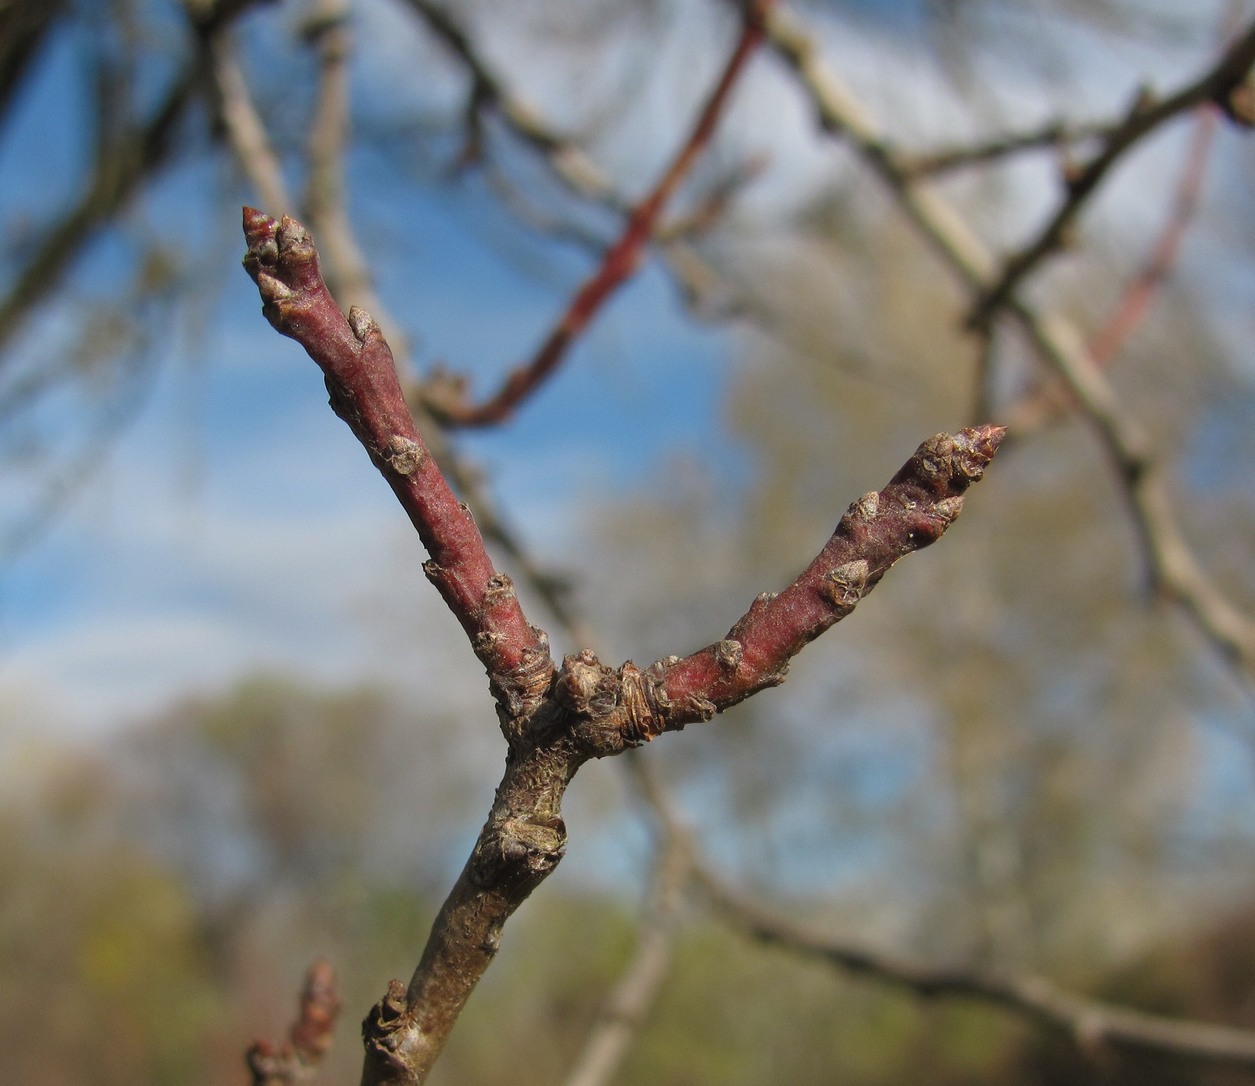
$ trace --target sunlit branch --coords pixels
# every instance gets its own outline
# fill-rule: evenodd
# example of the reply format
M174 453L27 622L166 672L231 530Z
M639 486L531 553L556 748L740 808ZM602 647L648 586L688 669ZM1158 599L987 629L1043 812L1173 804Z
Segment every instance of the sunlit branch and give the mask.
M341 72L348 47L342 13L322 11L308 25L306 34L323 55L324 88L318 99L322 103L310 142L311 167L308 200L327 218L340 220L332 234L343 242L322 252L329 282L341 284L337 293L361 304L386 329L407 401L419 417L427 444L456 490L473 504L482 535L512 558L515 570L528 579L542 603L565 624L578 630L583 627L568 605L566 587L558 577L548 574L524 551L496 507L477 474L447 442L422 407L416 383L407 379L403 340L398 325L386 315L343 209L342 167L336 165L336 157L343 154L345 111L335 106L338 96L343 93ZM217 33L211 40L223 125L238 163L264 201L277 208L292 206L278 161L226 35ZM333 192L340 210L331 212ZM345 260L348 267L339 267L336 261ZM588 644L588 637L578 637L578 642Z
M1030 272L1049 254L1062 248L1069 228L1111 170L1133 147L1163 124L1181 114L1204 104L1227 105L1232 92L1240 86L1255 62L1255 22L1223 54L1215 65L1200 78L1166 98L1157 101L1147 93L1139 93L1123 122L1107 135L1099 152L1084 166L1070 172L1066 180L1066 195L1055 213L1033 240L1007 262L1000 274L973 306L967 321L974 326L985 324L1012 296Z
M570 346L612 294L637 270L643 249L656 228L662 210L709 143L732 90L762 38L762 13L770 7L768 0L749 6L740 35L718 82L701 111L687 139L648 195L632 209L619 239L608 249L595 273L579 288L566 310L531 360L508 374L497 393L477 404L468 402L464 379L441 375L429 382L427 402L434 415L447 425L463 427L492 425L503 421L561 364Z
M848 508L826 546L804 572L781 593L762 593L722 640L684 659L667 663L663 685L665 727L670 728L710 717L764 688L783 681L790 659L833 624L847 616L899 559L938 540L961 511L967 487L980 479L1006 433L1005 427L987 425L936 436L923 444L883 490L866 494Z
M609 1086L642 1030L649 1010L656 1000L669 973L674 956L676 930L684 888L688 881L691 861L687 843L664 829L662 842L657 846L650 896L637 923L636 944L632 957L601 1009L588 1035L576 1064L564 1081L564 1086Z
M395 982L367 1020L364 1084L424 1082L470 994L495 955L506 920L563 858L566 835L560 807L566 787L584 761L621 752L667 730L702 719L783 678L789 659L851 609L897 559L936 540L960 512L963 492L980 477L1002 436L1001 428L986 427L926 441L883 490L866 495L852 506L815 562L777 597L762 596L725 640L684 660L669 658L644 672L629 663L612 672L587 651L566 658L555 676L543 633L527 625L509 580L495 572L467 510L453 496L406 409L390 353L373 321L359 309L342 316L319 274L317 255L307 232L291 219L275 220L249 208L245 213L246 267L258 286L265 314L277 330L301 343L325 373L333 407L358 436L404 506L433 559L424 566L467 632L490 677L510 755L489 816L463 872L441 908L409 986Z
M643 671L628 661L616 671L602 665L590 650L566 657L538 706L505 732L511 751L489 815L466 865L433 924L423 955L408 986L396 980L366 1021L365 1086L412 1086L425 1080L474 987L491 962L508 918L562 860L567 838L560 805L566 788L584 761L618 754L664 732L704 719L784 677L789 659L832 623L844 616L897 559L936 540L959 513L963 492L979 478L1003 433L992 426L927 440L883 490L866 495L851 507L817 560L777 597L762 597L727 639L684 660L672 656Z
M1173 504L1153 463L1149 441L1119 408L1115 393L1103 372L1093 363L1081 334L1059 314L1043 314L1014 296L1003 309L1051 372L1057 375L1101 442L1126 491L1152 582L1162 595L1177 604L1248 686L1255 683L1255 622L1240 612L1204 573L1184 539ZM996 280L996 261L961 213L932 187L912 181L900 172L877 127L865 108L825 62L807 32L779 6L767 16L770 45L794 72L810 101L822 130L846 139L895 200L903 213L964 287L973 303L987 296ZM1228 84L1231 72L1223 65L1213 70L1211 89ZM1236 45L1226 56L1243 60L1245 55ZM1255 29L1238 42L1251 43Z
M1088 999L1068 992L1039 976L1002 974L977 968L940 967L832 939L738 897L707 871L698 869L694 875L717 912L732 926L757 941L826 963L837 970L903 988L923 998L963 999L988 1004L1064 1033L1089 1054L1106 1045L1120 1050L1236 1068L1255 1069L1255 1031L1165 1017Z

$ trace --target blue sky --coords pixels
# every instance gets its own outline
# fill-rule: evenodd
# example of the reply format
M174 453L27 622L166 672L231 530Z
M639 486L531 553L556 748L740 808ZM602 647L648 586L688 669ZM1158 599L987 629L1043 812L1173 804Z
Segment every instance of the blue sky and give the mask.
M167 177L146 197L133 220L172 224L190 253L227 259L209 275L217 293L203 326L163 347L139 416L102 455L105 464L39 543L19 555L0 576L0 706L16 728L52 725L70 735L95 734L157 708L182 692L215 688L253 670L279 668L335 684L365 678L412 685L417 657L478 689L478 668L417 567L423 556L408 524L345 427L327 409L320 375L295 344L278 337L261 318L255 290L239 267L238 206L218 167L202 161ZM638 489L677 448L735 475L749 466L720 425L721 398L738 351L734 331L690 320L664 273L651 265L604 310L555 379L506 428L461 442L494 479L494 489L526 540L543 556L580 560L580 506L599 487ZM590 264L586 254L509 232L504 215L479 182L419 187L400 218L376 190L389 173L379 159L365 154L350 173L352 205L363 243L379 263L381 295L404 320L423 365L439 360L474 375L480 388L530 352ZM833 148L810 131L809 114L765 61L752 72L717 153L725 164L749 153L768 156L771 168L734 213L762 224L794 207L834 163ZM36 213L72 193L82 94L71 49L47 58L0 158L0 200ZM906 92L920 105L910 116L917 131L944 134L960 115L896 33L902 23L866 21L875 5L860 5L861 34L881 35L874 50L838 23L827 27L836 61L871 97ZM643 184L669 152L688 115L671 101L646 97L608 152L610 166ZM417 48L385 3L362 7L366 57L357 76L362 101L386 97ZM720 60L703 37L705 22L677 18L662 64L697 94ZM107 288L133 256L124 239L100 243L75 278L81 290ZM460 77L427 48L433 78L416 95L425 108L456 100ZM1140 56L1131 47L1105 83L1115 97L1095 93L1096 105L1118 101ZM534 66L526 91L542 102L565 93ZM458 703L457 681L434 695ZM55 118L65 138L47 139L48 118ZM17 492L11 479L0 483L0 501ZM29 334L20 349L39 349ZM1042 107L1025 99L1026 116Z

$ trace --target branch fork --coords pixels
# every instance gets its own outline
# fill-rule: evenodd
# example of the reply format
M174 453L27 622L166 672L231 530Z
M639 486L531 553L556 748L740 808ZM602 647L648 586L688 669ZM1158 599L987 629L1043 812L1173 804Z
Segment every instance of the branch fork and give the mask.
M466 1000L496 953L505 921L562 860L567 838L560 805L566 788L585 761L615 754L714 715L785 678L791 657L853 609L899 559L936 541L959 515L967 488L980 479L1007 431L989 424L926 440L882 490L867 493L851 505L814 561L782 592L760 594L725 637L686 657L669 656L643 669L630 662L612 670L588 650L568 656L555 668L546 633L527 622L509 576L494 569L471 513L453 494L404 402L390 350L373 319L359 308L342 315L322 280L313 240L301 224L245 208L246 268L258 286L265 316L278 331L300 342L323 371L332 406L359 439L409 515L431 557L422 567L461 623L487 674L508 748L505 772L471 855L433 925L425 949L408 987L395 981L365 1021L364 1085L423 1083Z

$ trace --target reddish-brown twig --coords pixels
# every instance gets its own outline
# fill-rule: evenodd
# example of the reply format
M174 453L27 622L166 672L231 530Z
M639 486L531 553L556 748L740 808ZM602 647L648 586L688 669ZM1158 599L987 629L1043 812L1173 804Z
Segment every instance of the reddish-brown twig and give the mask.
M928 439L881 492L869 492L852 504L815 560L781 593L762 593L723 639L685 658L669 657L641 670L629 662L612 672L589 651L565 658L555 681L554 695L566 711L585 722L577 731L593 757L610 755L696 721L706 720L764 688L784 682L791 658L836 622L847 616L899 559L936 541L960 513L967 488L980 478L1006 433L1002 426L986 425Z
M563 858L566 837L560 804L566 788L583 762L621 751L715 713L784 678L791 656L850 611L898 559L938 539L961 510L964 491L980 477L1006 431L989 425L926 441L883 491L867 494L851 507L816 560L783 593L761 596L725 639L683 660L672 656L643 671L629 662L614 672L588 651L567 657L555 675L545 635L527 624L508 579L494 571L468 510L456 501L405 407L390 351L370 316L354 308L345 320L322 280L313 243L301 224L245 209L244 222L249 248L244 262L263 299L263 311L276 329L300 342L324 372L333 407L356 434L405 507L432 559L424 567L468 633L489 674L510 754L489 815L466 866L433 924L426 948L408 987L396 981L365 1023L367 1051L363 1083L422 1083L476 984L491 962L507 919Z
M784 678L790 658L851 609L899 558L936 540L959 513L963 493L981 474L1004 434L1000 427L987 426L926 441L884 490L864 496L852 506L815 562L778 596L761 596L726 638L683 660L672 656L642 671L630 662L613 671L588 650L565 658L550 690L524 727L507 734L511 752L488 819L462 873L434 922L428 943L408 987L395 981L365 1024L367 1052L363 1081L368 1086L413 1086L424 1081L473 988L491 962L507 919L563 858L566 837L560 804L567 786L585 760L617 754L662 733L701 720Z
M245 1056L252 1077L252 1086L290 1086L308 1080L331 1046L334 1030L341 1007L333 970L327 961L318 960L307 971L301 995L298 1016L289 1029L287 1041L277 1047L265 1041L256 1041Z
M939 539L960 512L968 486L980 478L1006 434L1005 427L986 425L926 440L883 490L866 494L850 506L825 547L807 569L781 593L760 595L722 641L665 668L666 727L676 727L721 711L761 689L782 682L790 659L815 637L846 616L900 558Z
M547 684L552 667L545 637L528 624L508 576L496 572L469 510L457 500L413 421L398 381L391 352L373 319L364 310L352 308L346 321L323 281L313 242L304 227L286 216L279 222L252 208L244 209L244 228L249 247L244 264L260 290L265 316L279 332L299 341L324 372L332 406L358 437L404 507L430 556L423 568L470 637L475 651L487 668L501 709L509 717L519 716Z
M479 404L468 403L465 379L439 372L427 383L426 404L444 425L463 427L488 426L504 421L560 365L568 349L609 297L638 267L643 248L652 236L663 208L710 142L731 91L763 37L762 15L772 0L759 0L746 6L741 34L714 90L710 94L688 138L648 195L633 208L617 241L606 252L599 266L578 291L531 361L511 371L497 392Z

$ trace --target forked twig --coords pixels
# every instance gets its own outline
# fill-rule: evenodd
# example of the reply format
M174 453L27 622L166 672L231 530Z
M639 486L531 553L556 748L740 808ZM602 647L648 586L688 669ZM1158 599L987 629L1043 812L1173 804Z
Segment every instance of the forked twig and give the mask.
M496 952L506 920L561 861L567 840L560 804L566 788L584 761L615 754L714 714L785 678L790 659L827 628L848 614L898 560L938 539L961 512L965 491L980 478L1006 432L999 426L978 427L927 440L881 491L868 493L851 506L814 562L780 594L762 594L723 639L685 658L668 657L643 670L628 661L615 671L586 649L553 668L545 633L528 625L508 579L493 569L468 510L457 503L405 407L389 350L373 321L361 309L340 315L319 273L317 255L308 233L292 219L277 221L246 208L247 269L259 287L264 313L278 331L299 341L324 372L334 408L358 437L403 504L432 558L424 566L485 664L510 752L494 803L466 866L438 915L409 986L394 982L367 1020L364 1083L412 1085L424 1081L466 1001Z
M1007 261L1001 273L974 304L967 320L972 327L984 325L1010 300L1022 282L1047 255L1062 248L1068 230L1113 167L1144 138L1176 116L1210 102L1222 108L1230 106L1230 95L1242 85L1255 61L1255 22L1228 47L1208 72L1175 93L1157 101L1144 92L1137 95L1123 123L1108 133L1099 152L1085 165L1066 178L1066 195L1054 214L1030 243Z

